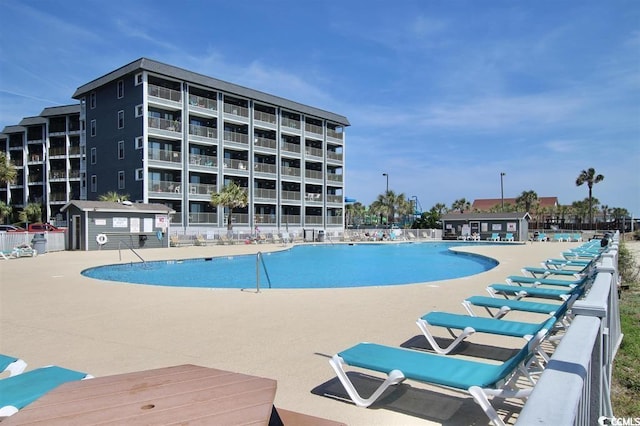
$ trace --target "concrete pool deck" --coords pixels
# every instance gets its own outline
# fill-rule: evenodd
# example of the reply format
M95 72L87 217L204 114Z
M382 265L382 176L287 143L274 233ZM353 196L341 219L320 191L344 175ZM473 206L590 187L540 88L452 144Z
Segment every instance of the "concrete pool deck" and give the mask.
M540 242L521 245L474 246L471 242L465 250L494 258L501 263L492 270L466 278L401 286L306 290L255 290L184 288L121 284L82 277L79 272L89 267L120 262L118 251L86 252L55 252L32 258L23 258L0 262L0 352L20 357L29 364L28 369L53 364L87 372L97 377L182 364L194 364L269 378L277 380L276 406L353 425L487 424L488 420L467 394L453 393L433 405L418 403L417 410L408 415L392 409L376 408L363 409L351 404L312 394L311 390L333 379L335 375L328 362L328 357L361 341L368 341L396 346L420 334L414 322L418 317L432 310L466 313L460 303L467 296L486 294L485 287L492 282L503 282L506 276L520 273L520 267L537 265L546 258L559 256L563 250L582 243ZM282 249L278 244L141 249L140 254L147 260L178 259L245 254ZM517 348L520 341L472 336L472 342ZM429 391L429 395L444 395L440 390L407 380L412 389ZM131 251L122 250L122 263L139 261Z

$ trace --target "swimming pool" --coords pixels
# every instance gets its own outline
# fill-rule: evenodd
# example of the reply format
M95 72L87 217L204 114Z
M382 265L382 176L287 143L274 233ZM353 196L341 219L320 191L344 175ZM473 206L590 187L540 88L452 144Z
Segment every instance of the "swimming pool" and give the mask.
M463 245L454 243L412 243L414 244L307 245L295 246L287 250L263 254L262 258L267 271L260 265L260 278L261 288L327 288L399 285L456 278L477 274L491 269L497 265L496 261L487 257L450 252L451 247ZM183 287L231 288L256 288L256 255L237 256L110 265L87 269L81 273L90 278L128 283Z

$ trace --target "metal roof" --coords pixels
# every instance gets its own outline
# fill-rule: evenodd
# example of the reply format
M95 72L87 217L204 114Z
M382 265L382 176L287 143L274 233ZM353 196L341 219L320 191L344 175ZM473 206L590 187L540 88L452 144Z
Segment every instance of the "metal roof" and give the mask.
M164 214L175 213L175 211L165 205L156 203L149 204L143 203L137 203L125 204L116 202L102 201L72 200L60 208L60 211L64 211L70 207L74 206L83 211L112 212L131 212L133 211L143 213L162 213Z
M11 125L9 126L5 126L2 132L2 133L7 135L10 133L14 133L25 132L26 128L22 126L18 125Z
M73 104L60 106L50 107L44 108L40 114L40 116L45 117L57 116L73 114L80 113L81 109L79 103Z
M348 119L344 116L316 108L262 92L210 77L143 57L79 87L71 97L78 99L84 95L110 82L123 77L138 70L143 70L207 87L223 92L263 102L268 104L275 105L298 112L324 119L346 126L350 125Z
M45 118L38 116L34 117L27 117L23 118L18 125L25 126L40 124L46 124L47 120Z

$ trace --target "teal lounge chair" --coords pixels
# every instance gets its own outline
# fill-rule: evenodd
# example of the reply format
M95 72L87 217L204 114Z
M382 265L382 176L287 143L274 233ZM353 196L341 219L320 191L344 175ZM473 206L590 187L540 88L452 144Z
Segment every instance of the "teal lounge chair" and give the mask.
M514 241L514 237L513 233L506 233L504 239L504 241L508 241L512 242Z
M516 321L511 321L493 318L477 317L437 311L433 311L419 318L416 323L435 352L445 355L452 351L468 337L476 333L495 334L505 336L525 338L530 338L537 334L542 328L554 326L546 319L540 323L531 323ZM446 328L454 339L448 346L444 348L439 345L434 337L429 330L429 327L442 327ZM547 355L541 351L538 351L544 360L549 361ZM557 310L558 315L563 315L566 310ZM457 337L453 330L463 330Z
M491 284L486 290L494 297L498 294L502 295L506 298L512 296L519 300L526 297L531 297L547 299L558 299L566 301L570 298L572 293L579 287L562 289L555 289L536 287L527 287L504 284Z
M541 302L498 298L486 296L472 296L461 302L470 316L477 316L471 306L483 307L492 318L502 318L511 311L518 311L541 314L553 315L567 303L558 304ZM492 309L497 310L495 313Z
M496 241L494 242L500 241L500 238L499 233L492 233L492 235L488 238L486 239L489 241Z
M506 282L511 285L515 285L522 286L523 284L530 285L536 287L540 285L556 286L561 287L572 287L570 288L581 286L586 283L587 278L588 277L584 276L579 279L569 280L562 279L540 278L529 277L523 276L519 276L511 275L506 278Z
M389 387L408 379L439 386L467 391L482 408L485 413L495 425L505 425L489 401L489 397L500 398L511 398L526 399L530 394L533 388L516 389L516 380L520 373L530 378L525 366L547 333L548 329L542 329L515 355L501 364L494 364L402 348L369 343L360 343L333 356L329 362L353 402L358 406L367 407L374 403ZM367 369L387 374L386 380L367 398L362 398L345 371L345 366Z
M543 264L544 267L560 269L573 268L577 268L584 269L592 265L594 261L593 259L589 260L581 260L575 259L571 260L565 259L556 259L552 258L544 261Z
M17 375L23 372L27 365L27 363L21 359L1 354L0 355L0 372L5 373L5 372L9 373L9 377Z
M522 273L526 275L530 275L534 278L546 278L550 276L559 276L572 277L575 279L579 279L584 276L588 273L586 268L579 270L565 269L561 269L541 267L532 267L528 266L521 269Z
M0 380L0 417L11 416L24 407L41 397L48 392L64 383L93 377L86 374L56 366L49 366L40 368Z

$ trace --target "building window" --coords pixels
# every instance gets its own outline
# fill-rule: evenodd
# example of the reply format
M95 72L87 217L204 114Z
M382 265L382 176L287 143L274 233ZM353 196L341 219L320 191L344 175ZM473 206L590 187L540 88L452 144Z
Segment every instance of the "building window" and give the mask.
M95 148L91 148L90 160L91 164L96 164L97 160L97 148L93 147Z
M124 111L120 110L122 111L118 111L118 129L120 129L124 128Z
M135 108L135 117L139 117L143 116L144 111L143 109L143 105L137 105Z
M135 75L135 84L136 86L142 84L143 82L143 77L142 73L139 73Z
M90 107L91 109L95 109L96 107L96 92L91 92L90 95Z
M120 159L124 159L125 155L125 152L124 141L118 141L118 158Z
M94 119L95 120L91 120L90 127L91 125L90 133L92 137L95 137L97 132L96 129L96 120Z
M95 175L91 175L90 191L94 193L97 192L97 176Z
M117 83L117 98L119 99L124 97L124 82L123 80L119 80Z
M144 178L144 169L142 168L140 168L135 170L135 180L138 181L142 181Z
M143 136L140 136L135 138L135 149L142 149L143 147L143 140L144 140Z
M125 189L125 172L123 171L118 171L118 189Z

